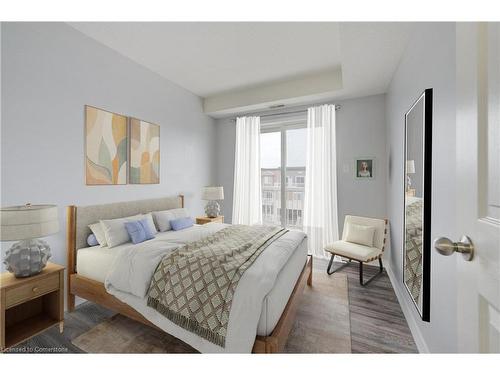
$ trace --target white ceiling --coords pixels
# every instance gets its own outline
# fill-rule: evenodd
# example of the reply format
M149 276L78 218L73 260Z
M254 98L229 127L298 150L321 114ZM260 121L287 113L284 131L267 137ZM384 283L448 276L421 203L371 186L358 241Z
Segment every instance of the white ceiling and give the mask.
M199 23L95 22L91 23L69 23L76 29L203 98L215 98L248 89L252 91L251 95L255 97L256 88L265 87L269 90L269 83L293 80L327 70L340 69L342 73L341 88L336 87L326 96L333 98L364 96L385 92L396 69L413 27L412 23L340 23L336 22L320 23L261 22L251 23ZM325 99L325 92L321 92L321 99ZM315 98L308 96L310 102Z
M183 23L105 22L103 23L70 23L73 27L196 94L202 97L229 90L257 84L332 67L340 64L338 23ZM319 45L327 48L318 48Z
M340 29L341 49L341 63L343 75L343 89L342 95L346 97L363 96L386 92L388 87L407 45L415 24L409 23L356 22L354 23L341 23Z

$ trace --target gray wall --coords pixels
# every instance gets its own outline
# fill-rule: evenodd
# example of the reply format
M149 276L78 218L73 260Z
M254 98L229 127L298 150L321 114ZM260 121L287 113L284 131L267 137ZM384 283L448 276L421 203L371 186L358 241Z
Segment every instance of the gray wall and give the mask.
M455 158L455 25L451 23L437 23L433 24L419 24L409 44L392 81L387 96L387 124L389 171L387 189L388 212L391 228L391 236L390 267L393 274L393 283L413 334L421 350L435 352L452 352L456 350L456 278L455 259L438 255L435 251L431 251L431 302L430 323L422 322L402 283L402 239L403 191L403 156L404 114L423 91L427 88L434 88L432 198L432 237L445 236L457 239L453 219L455 215L455 170L454 166Z
M409 175L411 180L411 186L415 191L416 197L423 197L423 165L424 143L423 136L424 138L424 104L423 106L424 97L415 106L407 116L406 132L407 146L407 160L413 160L415 167L415 173Z
M1 99L2 103L1 152L1 204L53 203L58 205L61 225L60 234L46 238L52 247L54 261L65 265L65 206L69 204L89 204L157 197L183 193L186 197L186 204L193 215L202 214L204 202L200 200L202 187L213 182L215 173L214 156L215 135L214 120L203 114L201 99L64 24L58 23L2 23L2 74ZM84 176L84 104L88 104L153 122L161 125L161 185L86 186ZM3 251L11 245L3 243Z
M342 231L345 214L361 215L375 217L386 217L386 191L387 171L385 117L385 95L376 95L367 97L334 102L343 106L337 113L337 159L339 230ZM225 195L224 206L224 213L226 222L231 222L232 208L235 130L235 123L230 119L221 119L216 122L217 142L217 182L224 186ZM354 163L356 157L375 157L374 180L361 180L355 179Z
M338 195L339 233L342 233L344 215L349 214L382 218L386 218L386 184L387 178L386 139L385 94L335 102L343 107L337 113L337 159ZM375 157L373 170L374 180L355 179L355 161L357 157Z

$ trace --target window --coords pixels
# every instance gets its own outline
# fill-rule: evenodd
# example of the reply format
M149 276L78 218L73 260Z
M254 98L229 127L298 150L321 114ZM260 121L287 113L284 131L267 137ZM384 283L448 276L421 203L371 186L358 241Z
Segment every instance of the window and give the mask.
M264 130L261 134L261 162L263 223L271 225L280 225L284 227L301 229L302 227L305 174L306 130L304 121L302 125L288 126L281 126L270 131ZM282 186L281 181L286 181Z
M272 216L274 213L274 207L271 205L263 204L262 206L262 210L263 218L268 217L272 217Z
M281 225L280 215L281 197L281 153L280 151L281 137L279 132L271 132L269 133L262 133L260 137L261 143L261 165L262 187L262 203L263 223L271 225Z
M274 185L273 184L273 176L263 176L263 185L270 186Z

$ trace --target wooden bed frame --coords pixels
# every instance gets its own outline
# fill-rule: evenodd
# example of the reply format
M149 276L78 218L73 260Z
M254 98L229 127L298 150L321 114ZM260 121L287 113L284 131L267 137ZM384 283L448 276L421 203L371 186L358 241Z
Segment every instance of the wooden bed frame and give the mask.
M160 329L152 323L136 310L121 301L106 291L103 283L76 274L76 216L77 206L72 205L67 207L67 308L69 312L75 310L75 296L91 301L132 319L158 329ZM277 324L272 333L268 336L256 336L252 352L255 353L277 353L282 352L294 323L296 314L305 285L312 286L312 257L308 256L307 261L299 277L281 316ZM181 203L181 207L184 207L184 196L180 194Z

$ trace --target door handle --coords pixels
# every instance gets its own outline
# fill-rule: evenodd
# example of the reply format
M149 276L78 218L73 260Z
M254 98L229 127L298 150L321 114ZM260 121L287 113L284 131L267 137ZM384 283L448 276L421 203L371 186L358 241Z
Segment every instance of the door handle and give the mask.
M449 239L445 237L441 237L434 240L433 246L439 254L447 256L451 255L456 252L461 253L466 261L472 261L474 254L474 246L470 238L464 235L460 240L460 242L454 242Z

